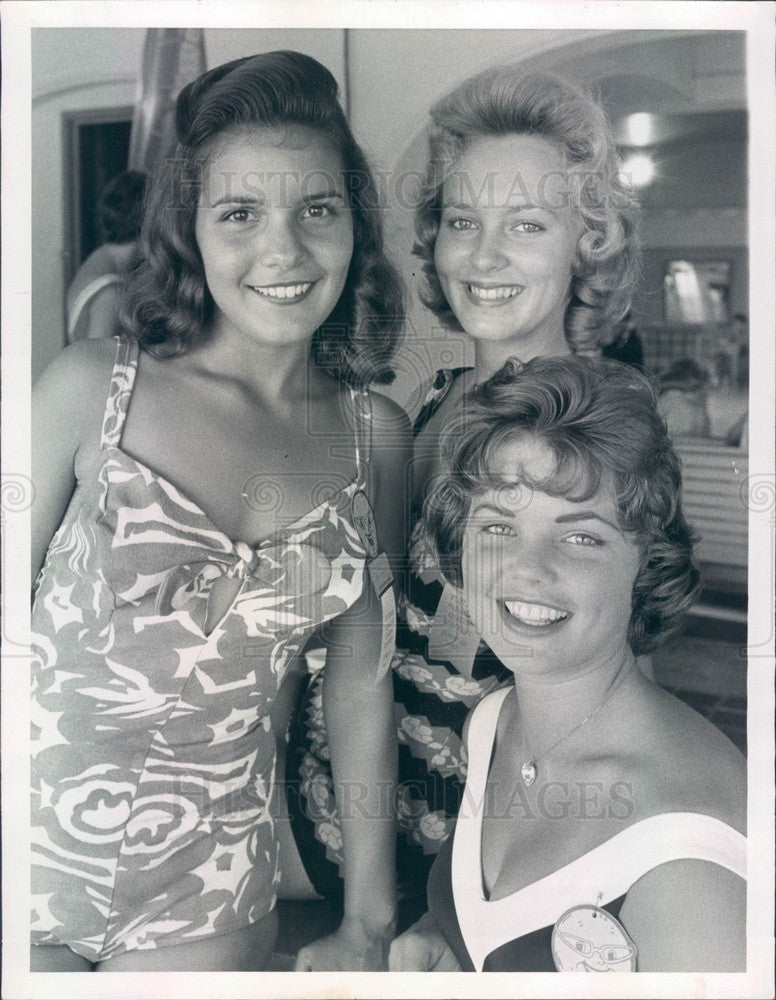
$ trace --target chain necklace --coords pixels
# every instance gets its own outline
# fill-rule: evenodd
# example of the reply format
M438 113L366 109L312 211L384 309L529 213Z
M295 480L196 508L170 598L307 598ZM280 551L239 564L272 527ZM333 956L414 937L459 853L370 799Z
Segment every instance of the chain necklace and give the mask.
M529 758L521 765L521 775L525 786L531 786L537 778L537 763L576 733L599 713L607 703L623 679L630 674L632 668L627 668L617 673L610 683L602 700L596 708L553 744L538 754L534 752L528 741L527 737L523 730L523 740L529 751Z

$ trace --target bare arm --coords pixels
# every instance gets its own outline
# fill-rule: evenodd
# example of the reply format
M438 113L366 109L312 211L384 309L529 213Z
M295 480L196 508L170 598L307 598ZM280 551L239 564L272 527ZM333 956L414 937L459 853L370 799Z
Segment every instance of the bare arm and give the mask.
M390 942L394 934L396 909L394 792L396 780L396 739L393 706L393 690L390 670L378 678L382 627L381 606L368 578L361 599L326 630L327 658L324 673L323 704L343 839L345 895L345 916L339 932L301 952L297 968L386 969ZM404 555L404 531L407 519L405 478L410 458L410 428L406 416L388 401L376 401L374 425L371 495L381 548L390 556L395 577L399 573Z
M31 570L34 581L42 564L50 542L60 524L75 487L74 462L79 449L88 442L98 443L101 417L107 395L115 344L106 340L97 347L80 343L68 348L52 362L33 388L32 401L32 474L35 491L32 514Z
M638 948L637 971L642 972L742 972L746 965L746 882L720 866L704 861L691 859L671 862L659 866L646 874L631 887L621 910L620 919Z

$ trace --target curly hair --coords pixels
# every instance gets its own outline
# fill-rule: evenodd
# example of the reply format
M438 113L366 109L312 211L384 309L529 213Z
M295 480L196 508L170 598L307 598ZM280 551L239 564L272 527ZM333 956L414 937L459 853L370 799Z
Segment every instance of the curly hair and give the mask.
M656 398L650 382L633 368L612 360L578 357L538 358L521 365L512 359L486 382L474 388L464 400L461 414L447 430L443 444L444 470L427 497L423 514L445 577L460 588L463 537L473 497L505 483L490 472L497 448L525 434L548 446L555 460L552 474L540 481L533 481L521 470L521 483L546 493L581 502L606 489L615 499L621 529L635 537L642 557L634 585L628 639L635 654L648 652L680 627L682 617L696 595L699 575L692 558L694 536L682 513L680 465L656 408Z
M254 126L298 125L314 129L331 141L342 159L353 219L354 250L343 292L331 314L312 337L312 361L336 377L354 384L392 381L390 364L403 324L403 290L398 275L385 256L376 185L366 158L354 139L337 97L337 84L331 73L313 58L291 51L275 51L233 61L208 71L182 90L176 102L176 146L153 180L143 227L141 251L143 260L131 278L122 315L124 329L158 358L182 353L204 340L214 309L194 231L203 173L216 136Z
M564 321L566 337L573 352L595 354L614 337L616 324L627 312L641 263L637 234L638 205L621 172L616 148L603 107L590 95L561 78L536 74L522 75L512 67L497 67L476 75L438 102L431 110L428 162L415 215L416 242L412 251L422 260L426 286L422 300L449 329L462 330L440 286L434 262L434 249L440 223L443 185L468 143L479 138L515 134L535 135L556 144L564 155L567 167L575 171L578 188L570 191L573 207L582 224L570 285L570 298Z

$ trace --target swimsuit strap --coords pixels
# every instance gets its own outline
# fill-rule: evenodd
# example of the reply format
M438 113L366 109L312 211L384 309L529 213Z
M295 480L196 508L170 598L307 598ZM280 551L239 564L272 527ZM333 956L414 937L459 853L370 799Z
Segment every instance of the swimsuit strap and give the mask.
M139 343L134 339L119 334L116 338L116 354L105 411L102 428L101 444L102 448L119 445L128 409L137 370L139 353Z
M373 413L370 393L368 389L363 387L358 388L350 387L353 410L357 474L357 484L359 488L366 489L368 482L368 473L372 444Z
M450 369L439 369L427 393L420 411L413 425L413 436L417 436L434 415L445 399L456 380L464 373L470 370L469 366Z

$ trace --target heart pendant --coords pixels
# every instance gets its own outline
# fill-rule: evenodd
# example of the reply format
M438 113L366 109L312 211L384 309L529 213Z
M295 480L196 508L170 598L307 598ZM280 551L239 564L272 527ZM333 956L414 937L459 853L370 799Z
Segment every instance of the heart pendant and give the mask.
M537 771L534 763L529 761L523 764L521 770L522 778L526 786L532 785L536 778Z

